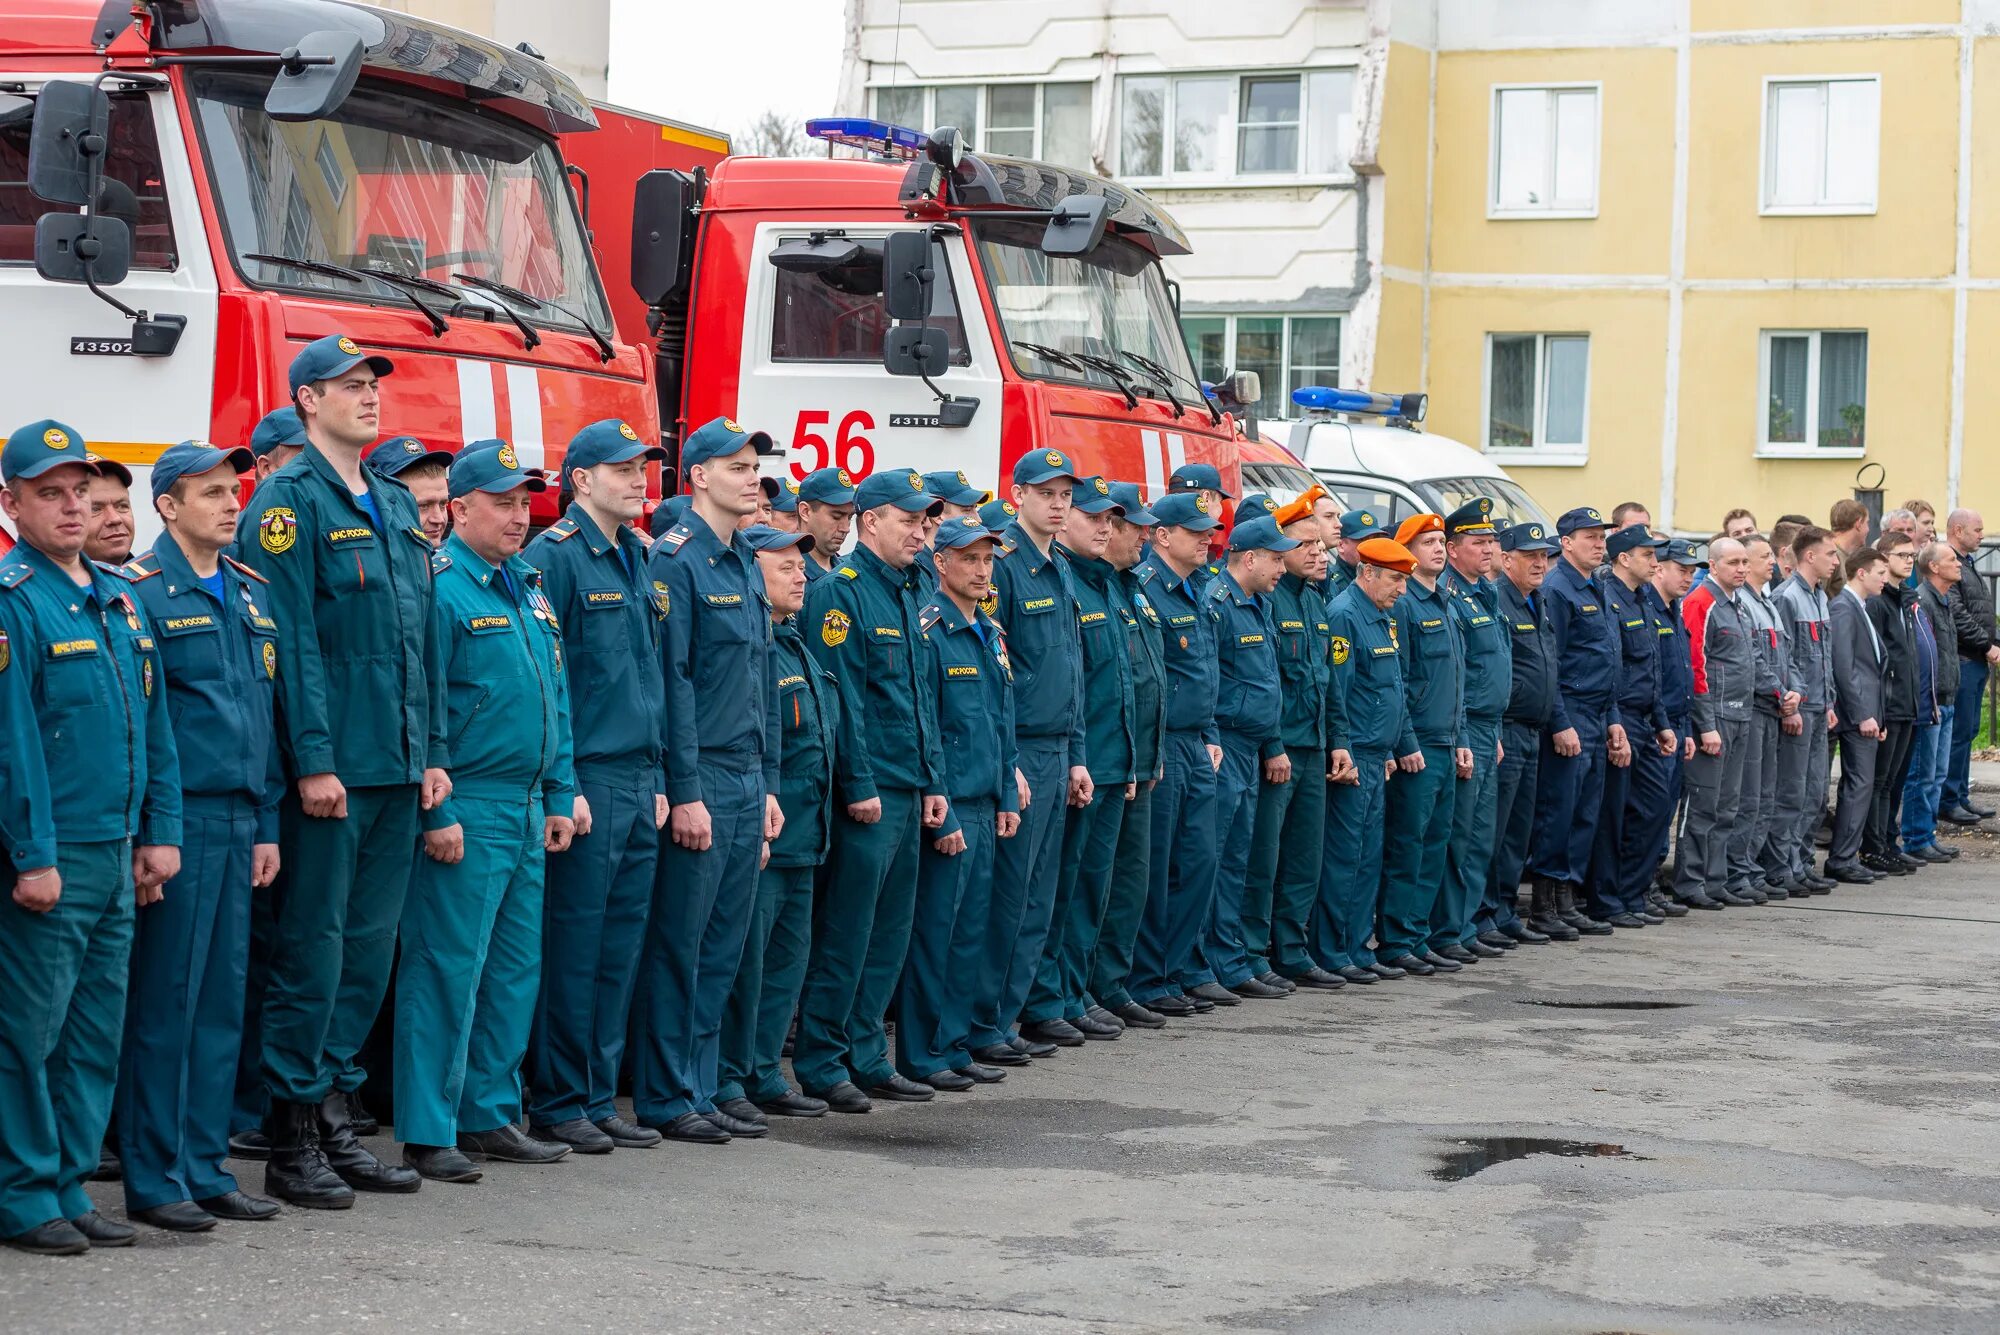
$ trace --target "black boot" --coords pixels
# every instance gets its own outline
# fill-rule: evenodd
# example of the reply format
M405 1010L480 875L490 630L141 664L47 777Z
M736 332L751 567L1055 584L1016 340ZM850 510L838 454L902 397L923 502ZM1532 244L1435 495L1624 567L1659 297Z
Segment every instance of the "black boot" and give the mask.
M396 1193L415 1192L421 1187L422 1177L413 1167L386 1165L361 1144L348 1117L348 1096L339 1091L332 1091L317 1106L317 1127L326 1162L347 1185L357 1190Z
M1560 883L1544 878L1536 878L1531 887L1530 924L1535 931L1546 935L1555 941L1574 942L1580 939L1580 933L1560 916Z
M320 1145L317 1105L272 1101L263 1129L270 1146L266 1169L265 1194L308 1209L347 1209L354 1204L354 1191L331 1170Z

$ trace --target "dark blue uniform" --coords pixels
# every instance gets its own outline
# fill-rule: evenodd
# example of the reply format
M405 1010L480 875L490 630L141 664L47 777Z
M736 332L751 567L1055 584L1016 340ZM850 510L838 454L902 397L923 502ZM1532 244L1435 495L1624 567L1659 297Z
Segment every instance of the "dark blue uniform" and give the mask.
M1540 594L1547 605L1554 648L1558 688L1551 717L1542 740L1530 871L1535 877L1578 887L1584 880L1594 839L1607 768L1606 737L1609 725L1619 722L1616 696L1623 670L1620 631L1594 580L1565 559L1554 560ZM1582 750L1576 756L1558 756L1553 747L1553 734L1574 728Z
M1247 594L1225 567L1209 583L1205 597L1216 614L1219 679L1217 714L1224 759L1217 773L1216 829L1219 846L1214 901L1201 941L1199 958L1189 961L1188 981L1195 986L1211 981L1233 989L1265 970L1254 966L1245 936L1269 941L1269 900L1246 906L1245 894L1262 780L1262 763L1285 754L1282 732L1283 698L1274 625L1265 598ZM1245 924L1246 908L1256 925Z
M1270 909L1267 934L1249 939L1253 967L1263 966L1291 979L1316 967L1307 946L1307 925L1319 887L1326 811L1327 740L1332 634L1323 592L1295 574L1286 573L1270 597L1282 691L1281 737L1292 767L1289 783L1266 786L1273 808L1268 825L1260 821L1245 901L1261 902L1260 886L1269 885ZM1246 912L1245 934L1256 933L1251 913Z
M1100 1005L1114 1012L1133 1001L1127 990L1138 932L1150 891L1155 793L1161 770L1165 734L1166 672L1159 614L1139 585L1136 566L1117 574L1115 605L1126 636L1126 659L1131 672L1133 702L1131 712L1132 768L1137 786L1136 796L1125 804L1106 903L1093 954L1089 992Z
M1494 582L1496 612L1510 635L1510 692L1503 712L1501 738L1504 754L1496 777L1496 843L1475 927L1519 938L1524 929L1516 909L1519 887L1530 853L1544 730L1553 714L1557 692L1555 652L1545 593L1524 595L1504 576Z
M1384 769L1407 734L1406 702L1396 622L1370 601L1358 583L1349 582L1335 598L1328 616L1332 635L1328 714L1328 750L1347 750L1358 772L1358 783L1329 784L1324 857L1318 897L1310 924L1310 952L1324 970L1364 969L1377 961L1370 944L1382 876L1387 782Z
M1465 743L1472 752L1473 774L1456 784L1450 842L1446 861L1444 890L1433 913L1428 948L1433 952L1474 940L1479 929L1474 922L1485 895L1497 837L1499 774L1503 720L1512 692L1512 637L1493 578L1468 579L1448 567L1439 586L1447 593L1460 633L1465 665Z
M1466 745L1463 646L1453 598L1441 584L1428 589L1412 574L1405 593L1391 609L1399 636L1408 710L1405 730L1395 754L1422 753L1425 767L1414 774L1399 770L1388 784L1383 883L1377 929L1378 953L1387 962L1426 951L1444 884L1447 851L1456 797L1455 750Z
M1660 699L1659 627L1644 605L1649 583L1631 591L1612 574L1600 581L1604 603L1618 625L1622 664L1618 703L1620 717L1626 722L1634 763L1626 766L1607 766L1605 788L1586 884L1590 915L1600 920L1644 909L1643 893L1628 898L1625 856L1632 841L1627 831L1646 814L1633 800L1632 785L1638 755L1649 751L1657 755L1656 732L1672 726Z
M1661 755L1657 747L1634 742L1626 825L1618 861L1623 901L1628 910L1645 902L1646 892L1666 854L1668 837L1681 793L1685 740L1693 735L1691 717L1693 678L1689 643L1677 602L1669 605L1649 583L1639 589L1639 598L1655 640L1659 710L1676 734L1677 744L1672 755Z

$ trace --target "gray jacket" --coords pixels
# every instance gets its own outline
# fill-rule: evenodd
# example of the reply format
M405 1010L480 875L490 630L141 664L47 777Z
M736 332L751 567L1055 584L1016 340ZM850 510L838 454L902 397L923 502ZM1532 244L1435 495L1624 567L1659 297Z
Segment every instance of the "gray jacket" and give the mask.
M1790 661L1787 682L1802 695L1801 712L1809 716L1816 712L1821 713L1832 704L1833 688L1828 598L1825 591L1809 588L1796 573L1779 584L1772 599L1789 631L1785 642Z
M1694 726L1698 732L1720 731L1723 720L1749 720L1755 683L1755 657L1751 623L1734 598L1724 595L1712 579L1703 583L1682 601L1681 616L1688 633L1694 688L1691 711Z
M1860 724L1870 718L1880 722L1883 716L1884 653L1861 600L1843 593L1830 599L1838 732L1845 734L1857 731Z
M1951 597L1936 590L1927 579L1921 579L1917 587L1920 605L1930 620L1938 644L1936 684L1937 703L1941 706L1953 703L1959 686L1960 660L1955 650L1955 627Z
M1785 624L1765 590L1754 589L1746 583L1736 596L1750 622L1756 656L1754 672L1755 707L1760 714L1775 717L1780 716L1782 696L1792 688L1789 679L1790 668Z

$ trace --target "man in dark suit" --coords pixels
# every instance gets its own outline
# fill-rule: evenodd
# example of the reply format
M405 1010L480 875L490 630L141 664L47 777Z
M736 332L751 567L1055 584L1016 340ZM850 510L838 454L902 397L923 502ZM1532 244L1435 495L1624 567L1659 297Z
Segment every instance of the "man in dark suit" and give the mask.
M1882 729L1885 648L1867 612L1867 600L1880 594L1890 578L1887 563L1881 553L1865 547L1847 559L1845 587L1831 599L1835 706L1841 774L1832 840L1824 873L1829 877L1849 884L1869 884L1880 878L1857 860L1872 797L1873 782Z
M1888 577L1883 592L1869 600L1868 613L1885 651L1882 724L1883 734L1878 751L1871 811L1863 839L1862 865L1880 875L1907 875L1924 863L1899 850L1901 796L1910 761L1918 710L1918 654L1916 616L1917 594L1905 584L1914 567L1915 547L1907 532L1884 532L1875 549L1884 554ZM1923 701L1926 721L1932 713L1931 701Z

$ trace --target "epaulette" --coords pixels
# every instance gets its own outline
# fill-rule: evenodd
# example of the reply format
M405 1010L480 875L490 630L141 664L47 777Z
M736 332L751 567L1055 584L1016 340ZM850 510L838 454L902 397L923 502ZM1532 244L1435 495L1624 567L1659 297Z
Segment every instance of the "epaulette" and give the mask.
M998 549L999 555L1004 556L1013 554L1017 549L1017 545L1007 539L1003 538L998 542Z
M920 631L927 631L942 619L942 610L937 604L929 604L919 612L918 627Z
M669 554L676 554L693 535L693 529L685 522L681 522L657 539L656 545L662 548Z
M1227 586L1223 585L1218 579L1208 585L1205 591L1208 598L1212 601L1227 601L1230 595Z
M1138 582L1143 585L1155 578L1158 572L1156 567L1146 563L1137 572Z
M579 530L573 519L564 517L545 531L552 542L563 542L576 535Z
M450 557L442 550L431 553L431 568L434 575L449 569L452 563Z
M32 568L25 565L17 565L0 572L0 589L10 589L15 588L32 576L33 572Z
M131 581L132 577L127 571L123 564L115 564L93 560L89 563L99 572L127 582Z
M127 579L135 583L154 577L161 573L155 553L150 552L133 558L124 565L122 572ZM144 564L149 561L156 563L150 569Z
M847 566L842 566L835 572L836 576L850 581L858 578L858 573L854 568Z
M269 580L256 569L234 558L225 555L221 558L235 571L246 578L261 584L268 584Z

